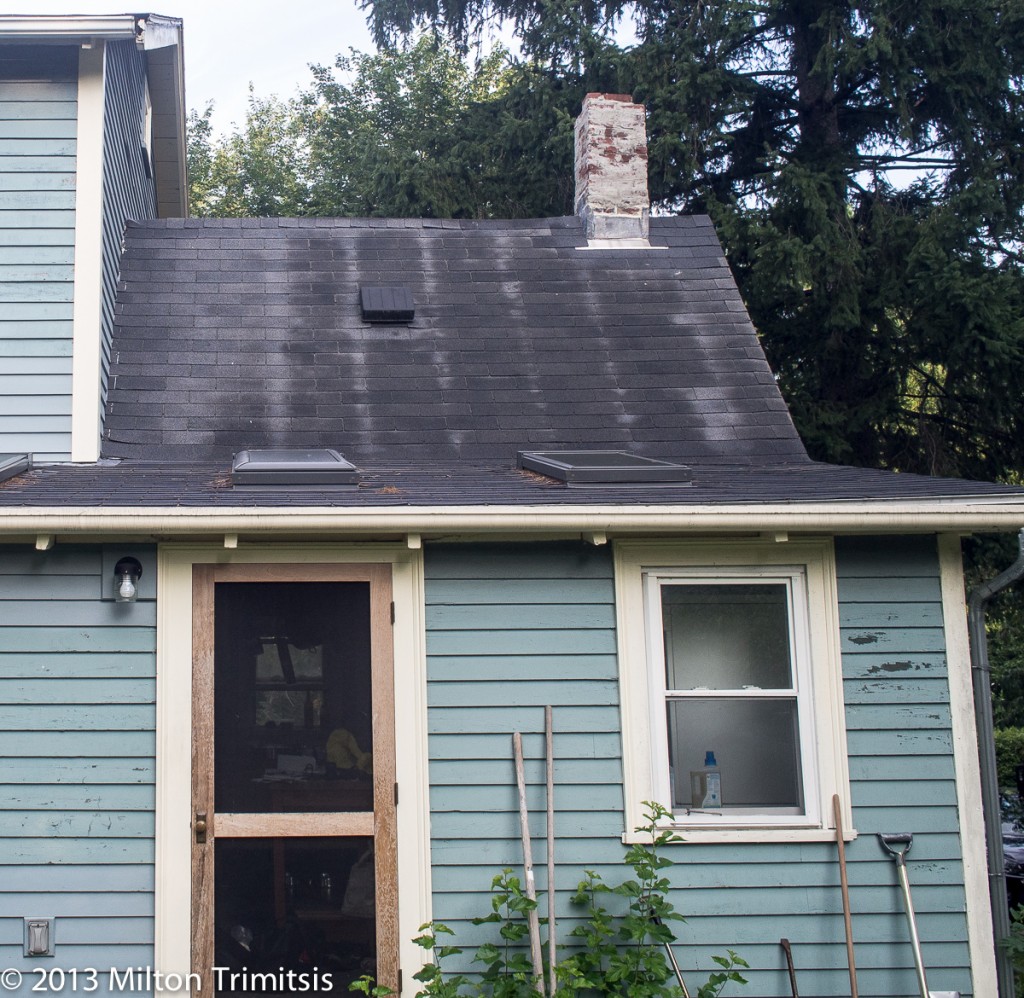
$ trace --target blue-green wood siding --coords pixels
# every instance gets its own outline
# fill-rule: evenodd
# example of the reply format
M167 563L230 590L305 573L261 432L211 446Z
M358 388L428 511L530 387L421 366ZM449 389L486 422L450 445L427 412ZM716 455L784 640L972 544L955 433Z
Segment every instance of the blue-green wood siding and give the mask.
M103 288L101 334L101 408L105 405L109 367L109 356L114 324L114 306L126 220L144 220L156 217L156 199L154 183L147 170L142 146L145 111L145 56L132 41L109 43L106 54L106 87L104 151L103 232Z
M488 888L492 875L506 865L522 871L510 732L523 731L539 887L544 888L543 705L555 706L557 883L564 941L571 926L570 892L584 868L596 869L611 881L621 877L623 806L612 561L607 549L572 544L430 547L426 551L427 632L434 916L453 925L464 942L480 941L488 931L467 921L489 911ZM837 545L844 680L854 816L859 837L848 849L860 994L893 998L914 992L913 962L892 863L880 852L875 832L910 831L916 836L909 869L932 988L971 994L936 547L933 538L841 540ZM690 919L679 931L678 955L689 984L699 980L696 968L711 969L710 956L732 946L752 964L749 987L728 992L766 997L791 993L778 940L785 935L793 944L802 994L842 994L849 987L836 846L826 843L673 846L674 903Z
M0 966L25 970L44 961L22 957L22 919L26 916L57 915L57 952L45 965L63 968L149 966L153 958L155 687L155 603L124 604L101 601L102 550L68 545L43 553L26 546L0 548Z
M70 453L72 312L74 267L77 100L77 49L72 46L5 46L0 64L0 452L34 452L40 460L67 458Z

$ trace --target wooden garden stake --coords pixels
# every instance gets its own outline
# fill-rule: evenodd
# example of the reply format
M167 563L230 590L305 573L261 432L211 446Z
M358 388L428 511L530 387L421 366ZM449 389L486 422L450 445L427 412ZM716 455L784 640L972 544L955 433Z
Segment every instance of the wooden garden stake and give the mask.
M514 758L518 793L522 843L524 859L525 889L526 896L535 903L528 915L529 938L535 990L540 994L544 994L543 958L540 937L539 917L536 907L536 891L528 817L521 732L514 732L513 737Z
M553 743L553 711L549 704L545 709L546 774L547 788L547 878L548 900L548 994L554 997L556 990L556 960L555 871L554 850L555 846L554 823L554 772Z

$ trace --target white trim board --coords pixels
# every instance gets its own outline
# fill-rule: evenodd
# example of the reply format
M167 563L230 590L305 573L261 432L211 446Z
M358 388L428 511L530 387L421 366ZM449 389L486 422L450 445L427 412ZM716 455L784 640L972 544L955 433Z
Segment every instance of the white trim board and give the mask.
M996 995L998 991L988 875L978 742L974 716L974 703L960 536L947 534L939 536L940 579L949 689L955 779L958 804L971 973L974 995Z
M571 531L601 534L686 533L753 533L767 535L804 533L872 533L1017 532L1024 524L1024 495L993 500L921 501L728 505L591 505L575 507L537 504L480 506L324 507L99 507L95 506L11 507L0 510L0 534L47 533L74 535L106 533L174 536L231 532L264 538L310 534L355 535L361 533L379 536L382 531L421 534L516 534L526 536Z
M424 964L424 951L410 942L431 915L430 841L426 717L426 670L423 563L422 550L410 550L404 545L282 545L228 549L206 545L162 545L158 551L158 635L157 694L155 967L165 974L187 974L190 965L191 855L191 680L192 564L363 563L390 563L395 606L394 645L396 760L399 786L398 835L400 965L406 980Z
M103 143L105 122L105 42L99 41L79 50L79 71L77 121L73 328L71 446L72 461L92 462L98 458L100 445L101 397L100 393L102 297Z

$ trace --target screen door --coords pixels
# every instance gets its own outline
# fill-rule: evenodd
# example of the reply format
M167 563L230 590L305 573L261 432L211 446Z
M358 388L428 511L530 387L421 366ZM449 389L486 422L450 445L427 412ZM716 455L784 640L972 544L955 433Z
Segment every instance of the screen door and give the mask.
M193 668L192 963L206 993L348 992L348 983L366 974L397 991L398 968L393 677L390 567L382 565L206 565L194 567Z

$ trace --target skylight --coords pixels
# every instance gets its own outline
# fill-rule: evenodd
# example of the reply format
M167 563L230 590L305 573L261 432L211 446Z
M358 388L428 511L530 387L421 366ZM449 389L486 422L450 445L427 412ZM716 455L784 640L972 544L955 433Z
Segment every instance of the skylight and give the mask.
M411 291L407 286L361 286L360 294L363 321L374 323L411 323L415 314L415 307Z
M689 484L691 480L691 469L684 465L637 455L624 451L599 450L559 451L519 451L518 466L571 484L668 484Z
M308 486L334 487L341 486L355 487L358 483L358 473L355 467L336 451L329 449L278 449L244 450L234 455L232 467L232 481L235 486Z
M0 482L16 476L29 468L31 463L27 454L18 454L0 453Z

